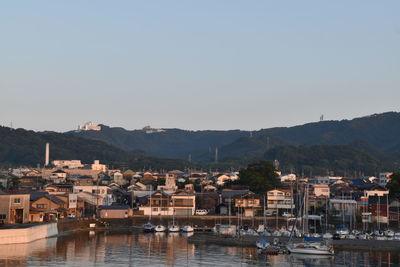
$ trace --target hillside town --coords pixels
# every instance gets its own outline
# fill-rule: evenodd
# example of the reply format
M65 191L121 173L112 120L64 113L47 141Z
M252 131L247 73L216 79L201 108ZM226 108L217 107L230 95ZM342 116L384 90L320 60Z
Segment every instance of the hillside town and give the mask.
M248 218L267 217L292 220L296 213L296 204L300 203L298 194L299 188L306 190L306 203L311 227L316 231L332 223L341 224L351 227L361 223L366 230L400 223L400 200L389 197L389 191L386 187L392 173L381 173L376 177L367 177L351 178L331 176L301 177L291 174L283 174L277 171L281 186L260 194L251 191L247 186L234 184L239 178L239 172L210 172L187 170L177 170L161 172L112 169L96 160L90 164L83 163L79 160L55 160L50 163L47 158L45 168L16 168L0 171L0 224L18 224L50 222L66 219L86 218L91 217L119 219L137 216L232 216L239 215Z

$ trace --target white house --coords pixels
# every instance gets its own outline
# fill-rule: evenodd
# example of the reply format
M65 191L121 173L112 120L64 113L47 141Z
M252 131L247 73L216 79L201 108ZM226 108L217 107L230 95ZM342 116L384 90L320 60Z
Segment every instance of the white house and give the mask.
M195 214L195 194L185 192L181 192L171 195L167 194L163 192L156 192L151 195L151 206L150 203L150 196L148 199L148 204L139 207L139 211L143 211L144 215L161 216L171 216L175 214L177 216L190 216Z
M88 200L92 200L93 204L100 205L110 205L114 202L113 195L109 193L108 192L109 187L105 186L92 186L86 185L88 186L73 186L73 193L75 193L79 195L77 196Z
M291 182L296 181L296 175L294 174L289 174L285 175L281 175L280 178L281 182Z
M313 185L314 194L317 196L325 196L329 197L330 195L330 189L328 185Z
M270 210L275 210L279 212L288 211L295 208L295 207L292 194L290 189L274 189L276 190L271 190L267 192L267 208Z

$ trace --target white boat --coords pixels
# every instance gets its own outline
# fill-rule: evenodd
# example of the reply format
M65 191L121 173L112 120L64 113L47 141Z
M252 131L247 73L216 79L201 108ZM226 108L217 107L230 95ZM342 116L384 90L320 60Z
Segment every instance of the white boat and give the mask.
M154 230L156 231L154 232L164 232L168 229L164 226L162 225L157 225Z
M394 239L395 240L400 240L400 234L398 231L396 234L395 232Z
M168 230L170 232L179 232L180 230L179 226L175 225L173 225L169 227Z
M332 239L333 237L334 236L330 233L325 233L325 235L324 233L322 237L325 239Z
M155 226L149 222L147 223L143 226L143 231L146 232L154 232L155 228Z
M299 242L301 243L296 243L288 244L287 246L287 250L291 253L307 254L320 255L334 255L334 253L333 246L318 242Z
M311 236L315 238L321 238L321 235L317 233L313 233Z
M348 228L344 227L339 228L336 232L338 234L342 236L345 236L349 234L349 232Z
M258 234L261 236L271 236L271 234L268 230L263 230L265 231Z
M186 225L181 228L182 232L187 232L185 233L192 232L194 231L193 227L189 225Z
M266 241L257 241L256 244L257 248L261 249L265 249L270 246L270 243Z
M359 239L364 240L368 239L368 238L367 234L363 233L361 233L356 236L358 240Z
M387 230L385 231L384 232L385 236L390 237L394 237L395 233L391 230Z
M280 231L276 230L272 232L272 236L278 236L278 237L282 235L282 233Z
M346 238L352 240L356 239L356 236L352 234L350 234L346 236Z
M223 235L227 235L232 236L236 235L236 232L237 230L235 225L216 225L215 228L215 230L213 229L214 232Z
M258 236L258 233L254 230L250 228L247 230L247 235L252 236Z

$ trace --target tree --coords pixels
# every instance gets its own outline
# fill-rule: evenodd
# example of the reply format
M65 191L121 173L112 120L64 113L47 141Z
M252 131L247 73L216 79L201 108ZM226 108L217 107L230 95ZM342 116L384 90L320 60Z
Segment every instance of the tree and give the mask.
M239 182L240 184L248 186L250 190L256 193L260 193L264 194L267 191L271 190L280 186L281 184L275 169L272 163L265 161L261 161L261 162L249 164L246 168L240 170L239 175Z
M395 172L390 176L390 180L387 185L388 190L389 188L390 194L390 195L394 196L398 198L400 197L400 172Z

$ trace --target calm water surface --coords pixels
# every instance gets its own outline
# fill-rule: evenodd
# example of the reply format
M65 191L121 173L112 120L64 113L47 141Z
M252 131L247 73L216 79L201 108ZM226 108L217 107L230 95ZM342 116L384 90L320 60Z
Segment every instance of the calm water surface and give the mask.
M152 266L399 266L399 252L353 251L337 251L334 258L318 258L303 256L284 255L270 256L258 254L256 249L224 246L209 244L191 244L186 241L187 236L180 234L154 234L105 232L101 233L80 232L65 236L40 240L28 244L10 245L0 245L0 266L14 267L19 266L63 266L67 267L114 266L137 266L141 267Z

